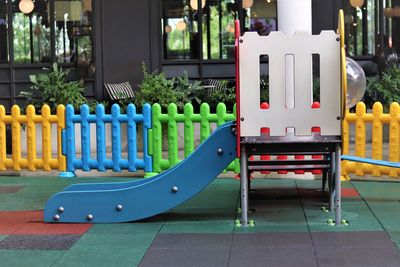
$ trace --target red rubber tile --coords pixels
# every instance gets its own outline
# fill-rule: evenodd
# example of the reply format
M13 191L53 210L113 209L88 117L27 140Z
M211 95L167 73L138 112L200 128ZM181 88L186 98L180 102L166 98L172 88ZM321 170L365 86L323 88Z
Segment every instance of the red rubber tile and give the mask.
M352 188L342 188L342 197L346 198L359 197L360 197L360 196L356 189Z
M0 193L16 193L18 192L26 186L9 185L11 186L0 186Z
M15 222L22 223L26 223L30 221L43 221L43 211L37 210L33 211L0 211L0 222L5 223L17 223Z
M24 225L27 223L10 222L6 222L8 223L1 222L0 225L0 235L8 235L12 234Z
M55 224L40 222L29 222L21 227L15 232L12 234L17 235L80 235L84 234L87 230L91 228L92 224L71 224L53 223Z

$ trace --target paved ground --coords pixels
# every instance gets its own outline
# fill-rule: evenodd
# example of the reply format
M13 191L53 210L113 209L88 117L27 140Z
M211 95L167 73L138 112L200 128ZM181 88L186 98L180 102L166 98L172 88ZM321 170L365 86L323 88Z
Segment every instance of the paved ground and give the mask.
M46 224L42 222L42 209L48 197L73 182L123 181L123 178L82 178L69 180L52 177L0 177L0 266L209 266L363 266L400 266L400 182L343 182L343 212L350 225L332 226L326 222L334 215L324 211L326 195L319 190L320 181L277 179L254 179L251 200L252 212L249 217L255 220L255 226L247 228L235 227L235 221L238 217L239 181L234 179L217 179L200 194L188 202L167 213L140 222L120 224Z

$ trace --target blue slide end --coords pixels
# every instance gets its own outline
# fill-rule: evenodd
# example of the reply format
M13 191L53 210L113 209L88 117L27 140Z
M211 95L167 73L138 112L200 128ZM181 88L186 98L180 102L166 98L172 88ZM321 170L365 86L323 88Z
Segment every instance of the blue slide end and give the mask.
M220 127L187 158L177 165L169 170L156 176L142 180L122 183L84 184L72 185L65 190L52 196L46 204L44 212L44 221L49 222L102 223L112 223L134 221L150 217L169 210L188 200L201 191L221 173L236 157L236 137L232 128L234 123L228 122Z
M381 160L372 159L368 158L364 158L355 156L346 155L342 155L341 158L341 160L345 160L357 162L362 163L366 163L370 164L383 166L395 168L400 168L400 163L396 162L387 161Z

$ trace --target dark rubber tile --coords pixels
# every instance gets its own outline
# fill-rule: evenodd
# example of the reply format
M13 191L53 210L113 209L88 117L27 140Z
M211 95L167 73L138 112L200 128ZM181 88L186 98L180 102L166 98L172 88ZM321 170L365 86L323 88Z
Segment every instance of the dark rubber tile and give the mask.
M26 186L16 185L3 185L5 186L0 186L0 193L16 193L18 192Z
M367 248L345 248L323 247L317 247L316 252L318 263L320 267L338 267L336 266L345 267L400 267L400 254L398 250L394 248L393 249L383 248L365 249Z
M248 247L237 247L231 250L229 265L231 267L241 267L245 266L258 267L258 266L263 267L267 266L280 267L316 267L317 264L313 249L312 247L288 248L284 247L274 248Z
M201 248L193 249L189 248L169 249L162 249L150 248L146 253L141 262L139 266L144 267L190 267L194 266L198 267L205 266L203 267L220 266L228 266L229 256L229 247L216 249L217 248Z
M312 242L309 233L272 233L248 233L234 234L233 239L232 247L239 249L244 247L248 247L270 248L283 248L306 247L312 247Z
M370 248L368 249L382 248L395 249L395 244L391 240L387 233L383 231L379 232L372 232L365 231L361 232L316 232L310 233L315 247L328 248Z
M11 235L6 238L0 242L0 249L17 249L40 250L67 250L81 237L78 235Z
M152 244L150 248L159 249L182 249L189 248L193 249L212 248L218 249L221 248L226 248L231 246L232 238L232 234L198 234L195 233L191 234L158 234Z

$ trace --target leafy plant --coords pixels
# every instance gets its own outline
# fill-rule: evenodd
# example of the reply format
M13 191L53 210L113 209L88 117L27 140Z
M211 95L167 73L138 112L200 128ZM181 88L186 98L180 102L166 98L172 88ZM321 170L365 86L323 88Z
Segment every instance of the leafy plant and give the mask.
M164 73L152 72L154 73L148 73L146 65L143 62L142 68L144 76L143 80L138 86L139 90L135 91L135 103L139 109L146 103L152 104L155 103L159 103L162 108L166 108L171 103L176 103L178 99L174 91L174 81L167 79Z
M366 92L364 96L364 102L368 108L372 108L373 104L378 101L382 103L386 112L388 110L389 106L392 102L400 102L400 68L396 66L391 66L393 67L388 68L379 76L375 76L367 78L367 87Z
M33 104L39 112L42 104L48 104L53 112L56 110L57 105L62 104L71 104L77 111L81 105L87 102L84 96L84 88L83 81L67 81L67 77L69 73L69 70L64 70L55 63L54 63L49 73L44 74L42 73L29 76L31 83L32 81L31 91L24 91L20 92L20 96L24 96L27 100L27 104Z
M185 71L183 77L177 77L172 79L174 86L174 92L177 98L177 103L176 103L179 108L183 110L183 108L186 103L190 103L200 105L202 101L200 97L202 93L203 90L204 92L204 87L201 82L202 81L194 81L193 83L189 80L187 72Z

